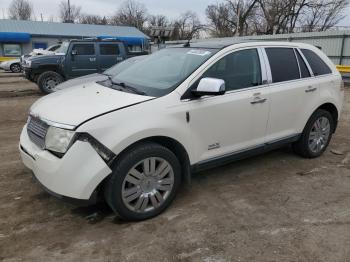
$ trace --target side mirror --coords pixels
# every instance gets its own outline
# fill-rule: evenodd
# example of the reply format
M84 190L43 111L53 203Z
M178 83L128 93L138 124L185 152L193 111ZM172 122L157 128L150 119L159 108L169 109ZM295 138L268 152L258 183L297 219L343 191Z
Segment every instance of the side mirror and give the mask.
M72 54L73 56L78 54L77 50L73 49L71 52L71 56Z
M205 78L201 79L197 87L197 89L191 91L194 96L199 97L207 95L212 96L223 95L225 92L225 81L221 79L211 78Z

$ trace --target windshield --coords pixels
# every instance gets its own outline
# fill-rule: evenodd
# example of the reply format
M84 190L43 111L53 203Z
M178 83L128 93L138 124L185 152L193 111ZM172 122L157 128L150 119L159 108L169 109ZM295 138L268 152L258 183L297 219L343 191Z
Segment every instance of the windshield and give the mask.
M141 61L147 57L148 56L136 56L138 57L133 57L123 61L119 63L104 71L103 74L109 76L114 76L129 67L133 64L137 62Z
M55 53L66 54L69 46L69 42L63 42L59 48L55 51Z
M169 93L173 90L201 65L214 54L218 51L214 49L180 48L167 48L148 56L143 60L130 66L123 71L112 78L113 83L121 83L137 90L149 96L153 96L157 97L165 95Z

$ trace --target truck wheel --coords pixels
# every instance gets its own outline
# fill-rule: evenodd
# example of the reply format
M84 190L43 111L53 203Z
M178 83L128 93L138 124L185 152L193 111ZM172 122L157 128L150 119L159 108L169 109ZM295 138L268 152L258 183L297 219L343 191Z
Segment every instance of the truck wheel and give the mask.
M296 153L303 157L308 158L315 158L323 154L327 147L331 139L334 128L334 120L331 114L327 110L317 109L312 115L308 121L299 140L293 144L293 148Z
M144 143L135 147L123 154L116 164L111 176L106 184L104 193L107 202L114 212L123 219L127 220L136 221L148 219L157 215L164 211L170 204L174 198L181 182L181 171L180 164L176 156L168 149L158 144L152 143Z
M15 63L10 66L10 70L14 73L20 73L22 69L20 64L16 63Z
M40 90L44 93L47 94L51 93L55 91L55 87L59 84L63 82L64 80L62 76L56 72L52 71L48 71L43 73L38 77L37 82L38 85Z

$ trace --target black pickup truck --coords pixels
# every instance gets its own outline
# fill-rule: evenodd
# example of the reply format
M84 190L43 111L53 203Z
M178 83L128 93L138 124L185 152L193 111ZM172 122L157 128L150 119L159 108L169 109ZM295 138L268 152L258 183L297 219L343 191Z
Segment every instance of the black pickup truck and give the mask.
M40 90L44 93L50 93L54 91L55 86L69 79L95 73L99 73L131 56L140 55L145 54L141 52L130 55L128 52L127 46L123 41L115 40L86 39L84 40L72 40L63 42L60 48L52 55L35 56L23 60L21 64L24 75L29 80L37 83Z

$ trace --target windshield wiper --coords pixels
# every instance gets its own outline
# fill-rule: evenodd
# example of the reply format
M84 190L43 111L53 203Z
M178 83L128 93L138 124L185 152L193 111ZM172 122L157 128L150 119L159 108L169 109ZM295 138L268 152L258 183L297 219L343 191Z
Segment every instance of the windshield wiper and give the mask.
M122 89L129 91L130 91L136 94L142 95L146 95L146 93L139 90L134 87L127 85L126 84L122 82L118 83L114 82L111 80L112 84L115 85L122 87ZM120 90L122 91L124 90Z

